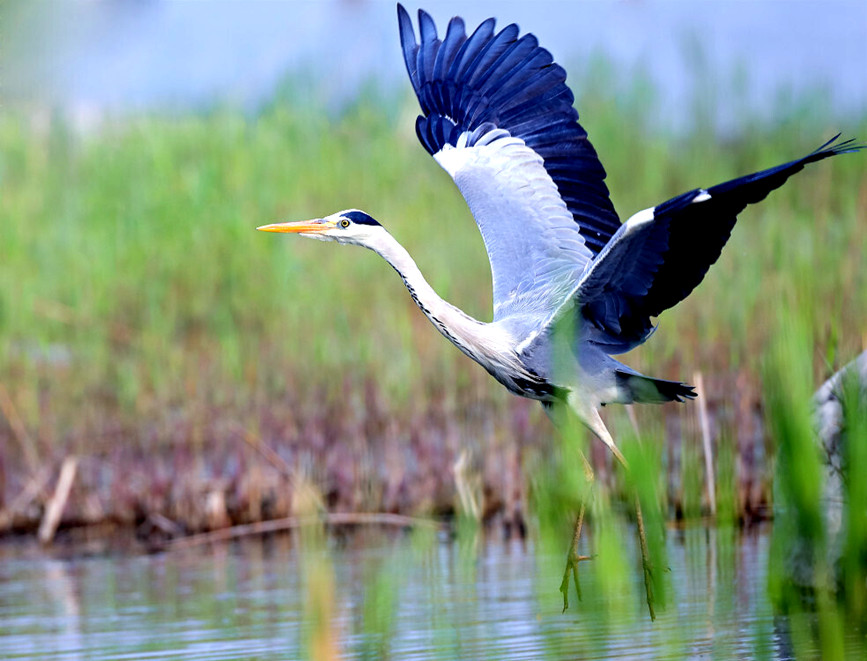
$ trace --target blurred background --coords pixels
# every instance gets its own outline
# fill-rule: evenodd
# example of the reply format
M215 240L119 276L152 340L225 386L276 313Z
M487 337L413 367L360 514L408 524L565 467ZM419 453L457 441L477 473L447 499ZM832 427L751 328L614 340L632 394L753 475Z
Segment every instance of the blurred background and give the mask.
M364 84L374 81L389 90L405 90L405 71L394 31L395 11L392 1L347 0L330 2L120 2L8 2L4 11L4 97L7 102L27 101L44 107L59 108L78 125L87 125L108 114L199 110L226 104L251 112L273 98L276 89L288 76L304 79L332 111L353 98ZM719 107L714 110L727 132L739 126L738 113L749 111L768 118L780 94L822 90L832 110L852 116L863 111L866 93L862 63L867 59L867 7L854 0L776 2L636 0L619 2L460 2L433 0L423 6L441 23L459 13L473 27L489 16L502 15L501 27L510 22L527 25L570 71L581 71L590 57L604 57L620 72L644 75L667 104L654 118L668 128L690 121L690 105L702 76L711 74L738 91L742 107Z
M629 446L640 434L659 528L701 530L694 538L670 531L668 553L690 571L673 592L714 586L715 632L690 629L708 605L704 595L665 620L680 636L649 628L624 591L641 592L632 564L630 544L602 534L597 541L619 560L589 577L603 603L596 612L613 638L575 638L572 619L547 621L560 606L554 587L579 489L580 463L534 403L512 397L434 331L391 270L373 253L254 232L255 226L358 207L374 215L406 246L438 293L477 318L490 319L490 273L478 231L451 180L418 145L413 128L418 108L405 75L392 1L206 2L6 1L0 13L0 532L8 541L43 536L93 554L166 547L176 537L293 516L382 513L442 520L462 544L444 544L437 535L334 541L315 532L275 549L172 564L166 590L191 590L208 604L284 570L274 557L301 573L263 598L280 604L277 630L253 615L265 655L273 632L316 659L343 651L377 659L417 645L406 632L423 625L397 608L413 573L427 567L419 601L445 576L478 600L431 626L459 632L469 616L491 619L477 638L434 638L442 658L479 657L509 620L495 600L504 589L522 618L545 614L539 629L514 634L555 656L581 650L612 655L639 631L651 649L665 641L679 652L751 648L782 657L764 584L770 532L746 533L773 515L773 472L788 402L803 402L829 376L867 347L867 157L848 154L810 168L741 218L720 260L689 300L662 316L657 334L624 362L655 376L700 384L703 403L605 411L614 436ZM713 184L801 156L835 135L867 139L867 3L860 1L430 2L424 3L442 33L451 15L462 15L470 31L489 15L532 32L566 69L582 122L606 167L612 199L622 218L686 190ZM132 571L149 585L162 564L69 566L6 551L8 615L62 613L44 627L10 629L9 645L45 645L73 621L82 647L103 645L99 623L82 624L82 605L144 600L150 621L125 610L122 626L145 631L164 624L155 592L83 590L80 581ZM599 444L584 438L606 494L590 518L629 537L629 485ZM226 624L240 637L247 625L217 608L201 624L205 639ZM27 611L33 581L59 574L43 600ZM535 567L546 586L509 584ZM843 615L808 649L843 631ZM215 588L207 577L227 571L236 578ZM732 593L729 579L741 570L743 592ZM364 586L343 599L335 584ZM233 608L260 614L255 598ZM474 574L478 562L495 568L489 576ZM432 612L449 597L434 590ZM389 565L402 567L402 579L389 578ZM165 645L189 649L167 632ZM347 577L344 561L362 573Z

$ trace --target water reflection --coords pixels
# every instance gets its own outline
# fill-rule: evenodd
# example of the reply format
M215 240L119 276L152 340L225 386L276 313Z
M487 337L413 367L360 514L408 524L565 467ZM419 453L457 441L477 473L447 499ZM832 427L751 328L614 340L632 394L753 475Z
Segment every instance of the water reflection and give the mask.
M784 657L774 636L773 616L764 591L769 532L698 529L668 533L669 585L668 606L653 623L641 608L639 574L622 594L605 594L592 566L583 565L584 600L562 615L558 589L563 557L543 553L531 544L461 536L456 542L434 532L398 535L370 532L321 539L323 547L308 543L301 535L285 535L187 551L146 556L56 559L31 546L0 546L0 649L5 658L115 659L132 658L298 658L339 653L341 658L464 659L593 658Z

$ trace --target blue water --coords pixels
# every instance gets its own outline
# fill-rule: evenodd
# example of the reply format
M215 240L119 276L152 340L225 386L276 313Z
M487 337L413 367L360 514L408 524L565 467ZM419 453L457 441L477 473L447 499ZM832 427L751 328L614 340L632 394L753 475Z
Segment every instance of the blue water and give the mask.
M329 539L325 547L306 551L297 534L153 555L78 557L66 558L29 545L0 545L0 657L19 659L151 659L306 658L319 631L340 658L465 659L592 658L604 659L788 657L787 645L764 594L769 534L766 528L743 533L699 529L668 532L668 604L652 623L643 604L637 558L627 552L623 585L602 589L599 559L582 566L584 598L563 615L558 588L564 556L544 554L529 543L479 538L453 540L440 535L364 534Z

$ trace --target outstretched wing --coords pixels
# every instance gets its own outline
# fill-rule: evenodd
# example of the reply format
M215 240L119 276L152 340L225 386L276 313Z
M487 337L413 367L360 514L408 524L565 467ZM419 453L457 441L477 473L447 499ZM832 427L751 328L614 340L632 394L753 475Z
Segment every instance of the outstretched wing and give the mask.
M738 215L747 205L759 202L807 164L835 155L858 150L864 147L849 140L834 144L839 135L813 152L799 159L703 190L699 189L685 193L655 207L635 214L619 229L610 242L589 267L564 310L577 307L585 323L590 322L600 333L599 338L608 344L612 353L626 350L643 342L653 329L652 318L681 301L700 283L708 269L718 258L729 237Z
M400 36L407 69L423 113L415 122L420 142L451 175L464 196L478 224L491 262L495 320L524 313L543 318L560 305L592 258L601 250L620 225L604 182L605 173L572 105L574 98L565 83L566 73L530 33L520 37L518 27L513 24L496 33L494 19L485 20L468 38L461 17L450 20L444 39L439 40L432 17L419 10L420 45L416 40L412 22L402 6L398 5Z

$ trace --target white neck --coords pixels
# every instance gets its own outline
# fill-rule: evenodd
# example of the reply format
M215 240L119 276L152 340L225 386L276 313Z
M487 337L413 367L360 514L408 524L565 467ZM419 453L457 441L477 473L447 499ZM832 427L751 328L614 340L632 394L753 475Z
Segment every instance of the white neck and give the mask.
M490 362L488 349L492 350L498 347L501 334L490 325L473 318L440 297L425 279L415 262L404 247L387 232L383 231L377 238L376 245L367 246L383 257L399 274L416 304L442 334L470 357L487 367Z

